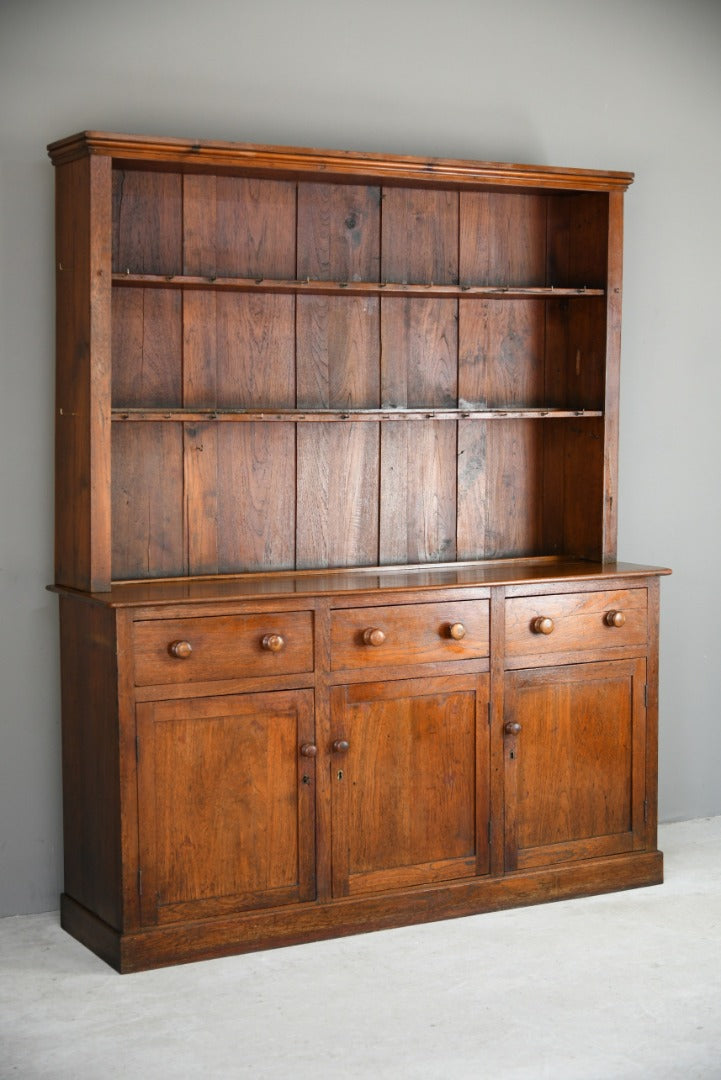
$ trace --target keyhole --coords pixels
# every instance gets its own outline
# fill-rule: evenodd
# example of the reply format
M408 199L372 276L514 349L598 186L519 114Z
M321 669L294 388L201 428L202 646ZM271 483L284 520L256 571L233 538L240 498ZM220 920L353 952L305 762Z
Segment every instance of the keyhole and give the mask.
M510 759L515 759L515 751L510 751Z
M337 771L337 778L340 782L342 780L344 775L342 770Z
M302 779L302 783L306 785L308 785L311 783L311 779L309 775L303 775Z

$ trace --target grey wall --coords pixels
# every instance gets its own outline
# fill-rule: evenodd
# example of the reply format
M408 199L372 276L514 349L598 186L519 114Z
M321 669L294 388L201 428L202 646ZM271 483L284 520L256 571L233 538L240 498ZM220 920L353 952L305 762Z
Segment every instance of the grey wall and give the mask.
M627 200L621 438L620 555L631 561L671 565L676 575L663 581L660 810L665 820L721 813L718 637L721 590L719 463L721 459L721 351L719 344L721 213L717 189L721 168L721 5L717 0L300 0L5 0L0 5L0 772L0 915L54 909L62 876L56 600L43 589L52 577L53 267L52 170L44 150L48 142L83 129L425 154L637 171Z

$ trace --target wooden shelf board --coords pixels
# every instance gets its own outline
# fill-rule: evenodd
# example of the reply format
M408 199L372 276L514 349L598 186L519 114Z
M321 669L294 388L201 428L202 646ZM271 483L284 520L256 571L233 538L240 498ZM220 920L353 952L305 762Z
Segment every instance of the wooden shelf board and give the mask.
M510 408L473 409L442 408L414 409L289 409L255 410L175 408L113 408L111 419L116 422L290 422L296 423L379 422L439 421L518 419L598 418L604 416L601 410L541 408Z
M640 578L671 573L665 568L614 561L602 563L570 557L540 556L467 562L337 568L314 570L263 571L251 573L114 581L109 592L86 593L57 585L48 587L50 591L73 594L110 607L141 607L146 605L287 598L342 595L351 592L386 592L436 590L440 588L481 588L493 585L534 585L544 582L581 582L593 579Z
M539 299L602 296L606 290L600 288L539 286L473 285L355 281L291 280L205 276L135 274L127 272L112 274L113 285L121 287L168 288L272 293L289 294L413 297L488 299Z

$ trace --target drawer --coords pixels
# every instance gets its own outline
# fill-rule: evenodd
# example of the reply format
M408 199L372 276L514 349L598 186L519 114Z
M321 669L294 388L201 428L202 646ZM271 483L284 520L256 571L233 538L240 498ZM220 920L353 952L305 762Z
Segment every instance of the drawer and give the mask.
M639 589L575 593L509 598L506 602L506 656L542 655L640 645L647 643L647 590Z
M489 649L489 602L485 600L470 600L333 610L331 617L331 661L334 670L419 664L443 661L464 660L488 656Z
M135 678L136 685L146 685L299 673L313 670L313 617L310 611L221 616L208 616L177 619L139 621L134 624Z

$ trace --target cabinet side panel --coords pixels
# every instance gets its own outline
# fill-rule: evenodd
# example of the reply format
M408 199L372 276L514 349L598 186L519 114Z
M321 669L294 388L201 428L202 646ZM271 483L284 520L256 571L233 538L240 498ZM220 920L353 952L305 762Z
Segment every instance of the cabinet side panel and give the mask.
M606 401L604 451L603 547L603 557L610 560L615 558L617 545L618 435L622 289L623 201L623 194L609 194L607 293L605 393Z
M121 928L121 856L118 717L117 710L117 670L113 613L101 607L60 597L62 677L63 766L65 893L112 926Z
M57 286L56 315L57 361L56 392L56 582L74 588L97 590L110 588L110 502L108 498L110 470L110 391L111 183L110 160L92 156L56 168L56 248Z

